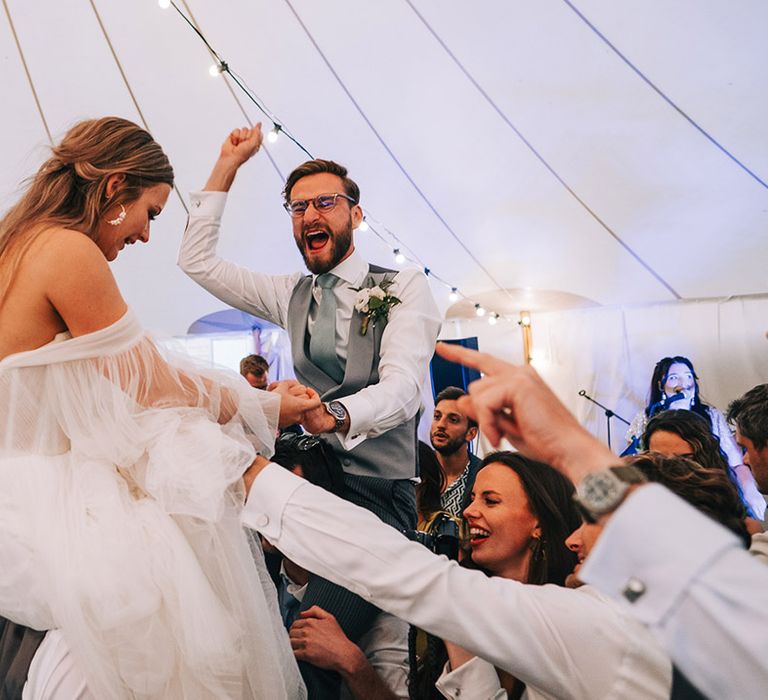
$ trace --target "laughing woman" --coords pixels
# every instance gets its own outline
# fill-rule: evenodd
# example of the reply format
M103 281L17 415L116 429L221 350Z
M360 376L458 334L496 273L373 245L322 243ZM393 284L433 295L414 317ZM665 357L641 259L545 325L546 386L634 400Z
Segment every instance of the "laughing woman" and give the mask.
M509 602L515 607L516 626L507 630L504 643L518 650L504 672L451 642L446 642L448 660L435 686L444 697L473 700L569 698L593 699L615 697L668 698L671 685L671 664L646 630L620 613L615 605L588 586L576 591L562 587L566 576L572 572L577 560L564 541L582 523L573 501L573 486L566 478L550 467L509 452L500 452L487 456L475 482L470 505L463 511L471 530L472 561L492 576L521 582L517 596Z
M147 132L126 120L113 117L82 122L71 129L30 182L23 197L0 222L0 412L0 614L17 624L48 631L32 660L24 698L300 698L304 691L272 601L262 588L267 573L237 519L243 500L242 475L260 452L270 454L277 422L295 422L308 402L281 401L274 394L253 391L237 377L170 362L124 303L108 265L126 245L149 240L151 221L162 212L171 191L174 173L163 151Z

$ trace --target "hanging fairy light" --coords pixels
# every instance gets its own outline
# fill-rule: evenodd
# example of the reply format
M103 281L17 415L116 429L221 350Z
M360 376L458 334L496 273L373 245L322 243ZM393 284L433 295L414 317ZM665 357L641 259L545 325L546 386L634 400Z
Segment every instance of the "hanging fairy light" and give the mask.
M169 8L171 4L170 0L158 0L158 4L160 8L164 9L168 9Z
M397 264L401 264L405 263L406 259L404 254L401 252L399 248L395 248L394 251L395 261Z
M492 326L496 324L498 320L499 316L497 313L493 312L489 315L488 319L488 323Z
M367 232L370 228L370 227L364 215L358 227L358 230L362 232Z
M218 77L223 71L223 64L217 63L213 63L209 68L209 74L213 77Z
M485 308L483 307L478 303L476 303L475 306L475 312L477 317L481 317L485 316L486 312Z
M452 287L448 297L451 303L455 303L459 298L458 290L456 287Z
M282 126L276 122L272 129L268 133L266 138L269 143L276 143L282 130Z

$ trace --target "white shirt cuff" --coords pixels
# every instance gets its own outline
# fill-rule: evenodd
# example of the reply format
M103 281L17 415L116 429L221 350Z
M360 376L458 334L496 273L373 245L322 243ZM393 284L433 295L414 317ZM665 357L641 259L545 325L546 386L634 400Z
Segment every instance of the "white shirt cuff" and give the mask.
M228 193L224 192L204 191L190 192L190 216L221 219L226 205Z
M270 462L259 474L253 482L248 498L241 513L241 520L242 524L261 533L272 543L276 542L281 533L283 512L288 501L296 490L308 482L276 464Z
M611 518L579 573L580 578L618 601L636 617L646 624L655 625L665 618L691 584L710 563L725 550L739 546L738 537L676 496L659 484L650 484L634 491Z
M494 700L506 698L506 691L501 687L496 670L492 664L478 657L474 657L454 670L449 670L449 662L446 662L442 673L434 685L442 695L447 698L461 700L468 698L480 700Z
M350 421L349 429L346 435L336 434L344 450L350 451L366 439L375 416L375 407L365 396L357 395L352 395L337 399L347 410Z

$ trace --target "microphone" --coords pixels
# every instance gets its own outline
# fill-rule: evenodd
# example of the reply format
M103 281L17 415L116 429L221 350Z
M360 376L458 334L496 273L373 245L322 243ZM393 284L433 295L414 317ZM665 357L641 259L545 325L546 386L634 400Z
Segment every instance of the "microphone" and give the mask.
M686 398L683 392L682 386L675 389L675 393L667 398L664 402L664 408L667 409L675 402L682 400Z

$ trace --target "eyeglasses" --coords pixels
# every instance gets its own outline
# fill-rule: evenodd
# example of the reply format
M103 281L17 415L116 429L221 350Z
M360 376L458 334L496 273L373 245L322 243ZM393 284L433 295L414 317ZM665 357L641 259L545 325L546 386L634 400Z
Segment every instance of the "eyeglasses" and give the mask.
M313 449L321 444L320 439L315 436L306 434L300 435L296 433L286 432L278 436L277 442L291 446L300 451L305 452Z
M331 194L321 194L311 199L299 200L293 200L289 202L285 202L283 206L288 213L294 218L298 218L304 215L311 203L314 206L315 210L321 213L330 211L336 206L338 197L346 199L354 205L358 203L353 198L345 194L337 193Z

